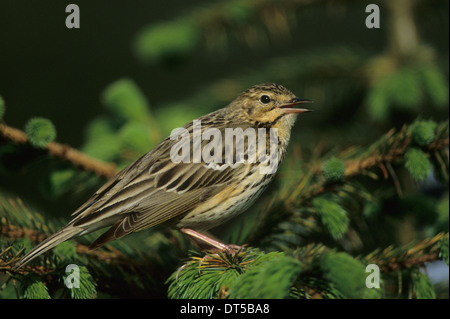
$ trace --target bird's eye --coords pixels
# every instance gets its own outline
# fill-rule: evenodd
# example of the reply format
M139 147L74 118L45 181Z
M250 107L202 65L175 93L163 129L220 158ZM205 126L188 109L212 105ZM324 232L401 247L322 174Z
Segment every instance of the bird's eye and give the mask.
M260 101L264 104L266 104L270 102L271 100L269 96L267 95L263 95L260 97Z

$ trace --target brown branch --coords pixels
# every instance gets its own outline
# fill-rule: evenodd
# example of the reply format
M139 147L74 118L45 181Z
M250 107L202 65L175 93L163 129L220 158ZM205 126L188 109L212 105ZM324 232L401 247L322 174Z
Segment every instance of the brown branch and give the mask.
M52 156L68 161L78 167L109 179L115 175L117 171L116 169L116 165L112 163L106 163L90 157L83 153L67 145L54 142L49 142L45 148ZM28 137L23 131L0 123L0 136L7 140L20 144L24 144L28 143Z
M439 242L445 238L448 238L448 233L440 233L431 238L427 238L406 250L404 248L394 249L390 246L381 252L367 259L368 263L373 263L377 264L382 272L388 272L415 267L421 267L427 262L435 261L439 259L439 250L438 246Z
M8 224L4 225L0 225L0 234L3 237L9 238L11 240L17 240L23 238L27 238L31 241L36 243L39 242L43 241L47 236L38 232L37 230L26 228Z
M346 168L344 176L347 177L358 175L362 171L377 167L386 163L389 163L398 158L404 156L410 142L410 137L406 137L401 145L396 145L389 150L386 154L375 155L365 158L353 160L346 161Z
M344 177L350 177L361 174L361 172L378 167L382 170L383 175L386 179L388 177L388 173L384 164L393 162L395 160L403 157L410 146L410 137L407 133L407 128L405 127L397 134L401 134L395 138L394 131L392 130L387 133L384 138L386 140L394 138L394 143L385 154L373 154L366 157L354 159L350 159L345 162L346 169L345 170ZM446 137L442 136L437 136L434 141L429 144L426 148L429 153L448 148L450 143L449 142L448 131L443 132L448 134ZM317 165L314 169L314 174L317 175L322 174L323 165Z
M427 262L429 262L437 260L439 255L438 251L433 253L425 254L424 255L399 261L395 259L390 260L386 263L380 260L379 265L381 271L385 273L388 272L398 270L411 268L415 266L423 266Z
M346 169L343 177L352 177L374 168L380 168L385 178L388 176L388 170L394 179L394 180L397 191L401 191L394 175L392 175L393 170L389 167L391 163L398 159L403 158L410 145L410 136L406 134L406 126L397 134L401 134L396 137L393 144L386 153L380 154L373 154L366 157L355 159L351 159L344 162ZM333 187L325 184L325 180L321 180L310 187L309 186L309 191L302 196L302 200L317 196L329 190ZM447 132L447 136L437 136L434 141L427 146L425 150L430 153L445 149L449 147L449 138ZM323 165L317 165L313 174L318 175L322 174L322 169ZM390 131L386 136L386 138L393 138L393 131ZM292 201L288 201L290 205Z
M392 148L391 151L386 154L380 155L376 155L361 159L351 160L345 163L346 165L346 170L344 176L348 177L352 176L357 175L362 171L391 162L396 159L403 157L408 147L409 142L409 138L406 138L404 144L397 148ZM449 146L449 137L439 140L429 145L427 148L430 152L435 150L442 149Z

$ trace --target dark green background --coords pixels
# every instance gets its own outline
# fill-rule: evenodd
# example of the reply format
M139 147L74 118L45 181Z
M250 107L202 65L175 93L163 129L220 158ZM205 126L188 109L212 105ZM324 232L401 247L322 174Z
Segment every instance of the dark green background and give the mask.
M52 119L58 131L58 140L77 147L83 142L83 129L92 117L103 113L99 100L100 92L109 84L119 78L126 76L134 79L146 94L154 108L189 96L211 82L241 71L243 76L250 70L264 67L264 61L271 57L282 56L297 51L308 51L335 46L358 46L365 50L381 53L386 46L387 14L382 5L381 29L369 30L364 26L366 1L339 2L317 2L301 10L291 37L284 41L270 41L267 45L256 48L248 48L238 43L232 43L225 54L212 54L204 48L199 48L186 62L175 65L151 65L140 63L133 54L131 47L134 36L146 25L175 18L195 9L203 1L108 1L104 0L86 1L9 1L1 0L0 7L0 92L7 103L8 109L5 120L9 125L22 128L31 116L43 116ZM417 16L418 21L427 20L427 24L421 24L421 35L426 41L444 52L448 52L448 1L430 1L425 11ZM65 6L73 2L79 5L81 13L81 29L67 29L65 25ZM302 87L290 87L295 92L301 91ZM271 78L261 78L259 82L268 82ZM211 110L225 105L210 105ZM322 101L316 101L319 108Z

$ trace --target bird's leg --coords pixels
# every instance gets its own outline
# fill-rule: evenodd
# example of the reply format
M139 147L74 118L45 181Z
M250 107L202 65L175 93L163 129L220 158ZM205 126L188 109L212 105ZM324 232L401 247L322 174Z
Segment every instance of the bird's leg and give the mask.
M237 250L242 249L242 247L235 245L227 245L220 242L205 235L195 231L189 228L181 228L180 231L189 236L198 242L202 243L215 248L222 251L226 251L234 254Z
M207 247L212 247L219 251L225 251L233 256L240 250L244 248L237 245L228 244L224 244L220 242L205 235L195 231L189 228L181 228L180 231L187 235L192 239L202 248ZM206 255L199 261L199 267L204 262L209 260L211 257L210 255ZM178 280L178 276L181 271L189 265L185 264L178 269L176 276L176 280ZM212 254L217 256L217 253ZM200 272L200 267L199 270Z

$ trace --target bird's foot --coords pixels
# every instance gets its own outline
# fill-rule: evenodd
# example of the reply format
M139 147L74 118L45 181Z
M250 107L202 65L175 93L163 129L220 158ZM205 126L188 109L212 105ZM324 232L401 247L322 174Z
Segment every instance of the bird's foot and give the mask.
M227 245L223 244L225 245L221 249L217 248L207 249L207 254L202 257L197 259L198 264L197 265L199 274L202 266L212 267L217 266L223 266L220 261L223 262L224 258L228 260L228 259L232 258L242 250L245 249L246 245L240 246L231 244ZM178 281L178 277L181 271L186 268L191 264L187 263L180 267L177 271L176 276L176 281ZM229 257L220 256L220 253L225 253L225 255L229 255Z
M205 235L188 228L182 228L180 230L194 240L204 251L209 252L205 256L199 259L198 268L205 264L215 263L219 257L221 252L229 255L233 257L238 253L244 249L246 245L241 246L232 244L225 244L220 242ZM188 263L178 268L176 276L176 280L178 280L179 273L189 265Z

